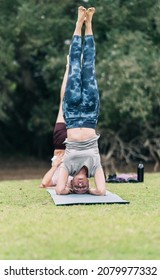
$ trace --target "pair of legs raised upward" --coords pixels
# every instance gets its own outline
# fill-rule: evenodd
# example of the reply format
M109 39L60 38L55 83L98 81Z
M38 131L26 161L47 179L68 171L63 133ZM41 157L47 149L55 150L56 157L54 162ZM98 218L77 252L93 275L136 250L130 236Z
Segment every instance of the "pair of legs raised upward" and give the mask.
M95 129L98 117L99 111L99 97L96 78L95 71L95 45L93 36L92 25L92 17L95 11L94 7L87 10L81 6L78 10L78 18L76 24L75 30L73 35L70 47L69 56L69 69L68 78L65 91L63 102L63 113L67 129L82 128ZM85 26L85 30L84 43L82 47L82 35L81 37L83 23Z

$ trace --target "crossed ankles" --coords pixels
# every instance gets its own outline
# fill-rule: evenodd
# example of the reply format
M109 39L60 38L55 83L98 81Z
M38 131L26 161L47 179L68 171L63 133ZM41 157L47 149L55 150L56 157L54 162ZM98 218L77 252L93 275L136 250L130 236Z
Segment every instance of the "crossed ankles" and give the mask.
M93 7L91 7L87 9L82 6L81 5L78 9L78 17L77 19L76 26L75 30L74 35L78 35L81 36L81 30L84 23L85 23L85 35L91 35L93 34L92 29L92 19L93 15L95 12L95 8Z
M77 24L83 25L84 22L86 18L86 9L82 6L81 5L78 9L78 13Z
M95 12L95 8L93 7L91 7L87 9L82 6L81 5L78 9L78 14L77 23L79 23L83 25L83 23L88 24L86 23L90 23L92 22L92 18Z
M85 24L90 23L92 22L92 18L95 12L95 8L93 7L89 8L88 8L86 12L86 15Z

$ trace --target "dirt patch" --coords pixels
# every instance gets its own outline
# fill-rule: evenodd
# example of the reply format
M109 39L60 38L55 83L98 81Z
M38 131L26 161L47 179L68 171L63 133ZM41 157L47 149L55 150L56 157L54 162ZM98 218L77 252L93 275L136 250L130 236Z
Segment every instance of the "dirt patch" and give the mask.
M10 158L12 159L4 160L0 159L0 180L9 180L28 179L41 179L46 172L50 167L50 160L46 161L39 160L31 158L29 159L24 159Z
M41 179L45 173L50 169L51 163L50 159L44 161L36 159L30 158L19 159L15 158L11 158L9 159L0 159L0 180L13 180L34 179ZM117 171L121 173L129 173L131 172L136 173L137 169L137 165L138 164L134 163L130 165L124 165L120 166L120 164L116 169ZM154 164L144 164L145 170L145 172L154 172ZM106 171L107 176L111 172L107 171L109 172ZM160 172L160 168L158 168L157 172Z

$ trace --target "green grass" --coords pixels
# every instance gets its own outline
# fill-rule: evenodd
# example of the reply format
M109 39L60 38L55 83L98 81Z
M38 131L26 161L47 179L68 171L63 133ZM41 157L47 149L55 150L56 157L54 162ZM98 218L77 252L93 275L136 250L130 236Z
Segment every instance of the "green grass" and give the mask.
M160 240L159 236L160 230L160 173L145 174L145 182L136 184L132 183L128 184L107 184L108 190L119 195L124 199L130 201L130 205L122 205L118 204L110 205L105 204L91 205L61 206L55 206L50 196L45 189L38 188L40 180L8 181L0 181L0 259L6 260L11 259L26 259L37 260L41 259L76 260L80 259L85 260L91 259L92 260L109 259L107 260L124 259L130 260L135 259L160 259Z

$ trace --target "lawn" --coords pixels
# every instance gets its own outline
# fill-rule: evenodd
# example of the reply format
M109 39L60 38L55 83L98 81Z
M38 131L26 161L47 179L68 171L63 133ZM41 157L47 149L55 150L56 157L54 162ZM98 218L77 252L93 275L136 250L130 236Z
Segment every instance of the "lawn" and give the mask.
M114 260L119 259L124 260L141 259L145 260L150 259L156 260L160 258L160 173L147 173L145 176L145 182L136 184L132 183L124 184L110 184L106 185L109 191L117 194L126 200L130 201L130 204L124 205L117 204L109 205L105 204L91 205L61 206L55 206L50 196L45 189L39 189L40 180L2 181L0 183L0 260L18 259L45 260L80 260L78 259L87 260Z

